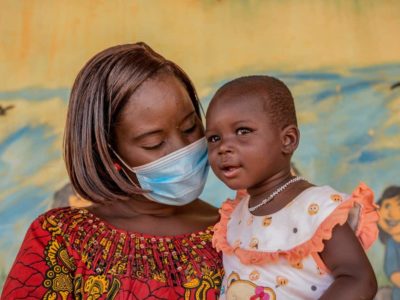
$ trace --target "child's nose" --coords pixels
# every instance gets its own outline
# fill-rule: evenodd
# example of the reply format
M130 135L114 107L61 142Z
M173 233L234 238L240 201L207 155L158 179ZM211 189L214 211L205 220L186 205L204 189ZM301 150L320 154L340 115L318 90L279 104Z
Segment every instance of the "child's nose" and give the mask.
M233 151L232 143L228 140L230 139L225 139L221 141L219 146L218 151L219 154L223 154L232 153Z

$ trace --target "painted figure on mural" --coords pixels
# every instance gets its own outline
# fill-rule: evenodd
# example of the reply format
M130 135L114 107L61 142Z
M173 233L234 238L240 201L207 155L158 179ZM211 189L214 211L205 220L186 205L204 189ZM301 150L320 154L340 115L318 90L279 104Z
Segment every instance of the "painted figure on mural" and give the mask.
M237 78L223 85L212 98L206 114L206 132L210 164L217 177L233 190L246 190L247 194L239 192L235 200L228 200L222 205L220 222L215 226L213 243L223 254L224 276L220 299L373 299L377 288L374 272L365 252L378 237L378 214L372 190L363 182L349 195L337 191L328 185L316 186L301 177L294 175L296 171L290 161L299 143L300 136L293 98L288 88L282 81L270 76L258 75Z
M112 47L97 54L83 67L76 79L71 93L65 130L64 155L72 187L67 184L56 196L55 207L71 201L72 191L92 204L85 208L55 208L39 216L30 226L4 286L1 299L166 299L217 299L223 273L221 257L211 245L213 226L219 218L216 208L198 198L203 189L208 172L207 147L197 94L191 80L179 66L163 57L143 42Z
M380 206L379 211L380 216L379 225L380 230L379 235L380 240L386 246L384 262L384 269L385 273L393 284L392 293L392 299L395 300L400 299L400 186L389 186L384 191L378 202Z

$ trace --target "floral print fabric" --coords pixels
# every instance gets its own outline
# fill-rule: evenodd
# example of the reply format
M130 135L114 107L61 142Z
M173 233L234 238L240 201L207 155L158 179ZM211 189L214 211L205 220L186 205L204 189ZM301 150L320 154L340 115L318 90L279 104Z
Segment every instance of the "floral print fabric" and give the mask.
M61 208L49 211L35 220L30 227L3 288L2 299L163 299L217 299L223 273L221 259L211 245L212 227L200 232L179 236L161 237L138 234L115 229L84 209Z

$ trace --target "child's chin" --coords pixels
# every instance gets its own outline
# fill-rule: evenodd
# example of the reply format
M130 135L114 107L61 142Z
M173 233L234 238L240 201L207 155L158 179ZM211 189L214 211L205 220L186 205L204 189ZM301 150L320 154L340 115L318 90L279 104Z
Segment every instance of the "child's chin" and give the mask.
M227 187L233 190L241 190L246 189L246 188L241 181L240 183L239 180L237 178L233 179L230 180L222 176L218 176L217 174L218 179L222 181Z
M244 186L239 184L227 183L225 181L225 185L229 187L230 189L235 190L244 190L247 188Z

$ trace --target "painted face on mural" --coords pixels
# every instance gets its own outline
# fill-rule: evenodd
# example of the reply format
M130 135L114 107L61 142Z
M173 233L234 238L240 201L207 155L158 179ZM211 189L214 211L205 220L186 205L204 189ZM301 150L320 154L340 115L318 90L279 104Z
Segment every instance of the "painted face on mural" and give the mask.
M394 238L396 238L396 240L400 239L400 195L390 198L384 199L379 209L380 218L379 223L380 227Z
M281 130L272 124L263 106L263 101L256 96L258 94L256 90L254 94L246 95L237 95L233 92L228 92L221 95L214 99L207 112L206 121L206 137L208 141L209 155L210 164L217 177L232 189L245 189L257 186L269 178L279 170L282 166L286 164L286 159L282 153L280 136Z

